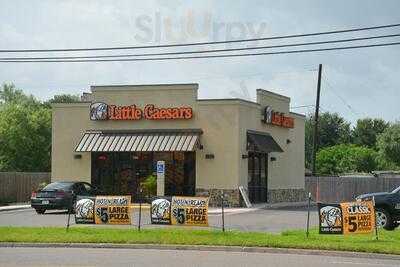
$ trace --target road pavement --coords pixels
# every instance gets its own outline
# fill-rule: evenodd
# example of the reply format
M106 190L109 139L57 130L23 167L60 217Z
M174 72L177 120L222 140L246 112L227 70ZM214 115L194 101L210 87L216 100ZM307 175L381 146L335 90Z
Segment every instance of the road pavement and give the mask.
M354 257L347 257L316 255L303 255L279 253L261 253L209 251L165 250L139 249L104 249L96 248L92 249L70 248L0 248L0 266L8 267L25 266L97 266L154 266L158 267L163 266L216 266L220 267L227 266L231 267L240 266L270 266L279 267L283 266L310 267L325 266L356 267L360 266L375 267L394 267L400 265L400 261L384 259L377 259Z
M307 213L305 209L299 208L293 209L274 209L270 210L264 209L252 209L248 211L241 209L225 214L225 223L226 229L232 229L246 231L255 231L278 232L290 229L305 229L306 223ZM23 210L5 211L0 212L0 226L65 226L67 221L67 213L63 211L48 211L43 215L39 215L32 209L27 209ZM209 220L210 228L215 229L220 229L222 220L220 214L209 214ZM149 209L145 209L142 214L142 228L165 227L172 227L170 226L150 225ZM317 212L314 208L311 213L311 227L317 227ZM136 210L133 215L133 225L138 225L138 213ZM96 227L113 227L128 228L133 226L114 226L106 225L100 226L96 225ZM71 221L74 225L74 219L71 215ZM93 227L95 225L89 225Z

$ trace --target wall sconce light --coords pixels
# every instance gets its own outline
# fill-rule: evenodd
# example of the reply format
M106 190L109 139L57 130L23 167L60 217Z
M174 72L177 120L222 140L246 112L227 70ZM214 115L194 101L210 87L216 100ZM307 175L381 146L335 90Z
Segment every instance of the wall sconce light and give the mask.
M201 150L203 149L203 145L200 144L199 147L200 151Z
M242 159L246 159L250 157L246 154L242 154Z
M276 157L271 157L270 160L272 162L277 160Z
M205 157L207 159L214 159L215 158L214 154L206 154Z
M74 159L81 159L82 157L82 155L80 154L74 154L73 158L74 156Z
M286 142L288 144L290 144L292 141L289 139L287 139Z

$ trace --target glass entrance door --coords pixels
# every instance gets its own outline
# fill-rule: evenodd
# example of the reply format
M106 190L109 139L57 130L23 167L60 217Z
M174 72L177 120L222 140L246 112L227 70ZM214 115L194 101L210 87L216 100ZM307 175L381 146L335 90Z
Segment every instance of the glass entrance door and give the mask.
M267 179L268 167L268 154L264 153L249 152L248 163L248 186L249 198L252 203L260 203L268 201L267 197L268 187Z

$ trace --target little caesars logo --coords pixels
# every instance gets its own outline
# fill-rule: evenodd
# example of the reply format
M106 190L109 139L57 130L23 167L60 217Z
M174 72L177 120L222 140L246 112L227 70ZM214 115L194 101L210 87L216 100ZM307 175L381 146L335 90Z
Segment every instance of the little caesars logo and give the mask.
M262 117L263 115L262 121L267 124L275 125L280 127L289 128L294 128L294 118L290 117L284 115L284 113L278 112L273 110L270 106L266 106L263 111Z
M164 120L191 119L193 116L193 111L191 107L173 107L163 108L157 107L152 104L148 104L142 109L136 106L137 105L123 106L109 105L105 103L101 102L96 102L91 104L90 109L90 120L138 120L142 119L155 120Z

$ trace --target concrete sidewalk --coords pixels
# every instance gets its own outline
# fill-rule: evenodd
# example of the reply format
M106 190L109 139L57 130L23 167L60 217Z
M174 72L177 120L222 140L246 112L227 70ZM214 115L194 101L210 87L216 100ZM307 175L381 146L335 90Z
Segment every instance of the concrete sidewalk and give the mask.
M10 211L14 210L27 209L31 208L30 204L22 203L24 204L20 203L22 204L17 204L5 206L0 206L0 212L5 211Z
M250 212L255 211L261 209L277 209L294 208L307 207L307 202L283 202L281 203L273 203L275 204L262 203L253 205L251 208L224 208L224 212L228 214L236 214ZM0 212L5 211L19 210L23 209L27 209L31 208L30 204L26 203L16 203L16 204L5 206L0 206ZM221 214L222 212L221 207L210 207L208 213L211 214ZM142 210L146 210L150 209L150 205L146 203L147 204L142 204ZM136 203L131 204L131 209L139 209L139 205L140 204ZM311 203L311 207L315 207L317 203Z

